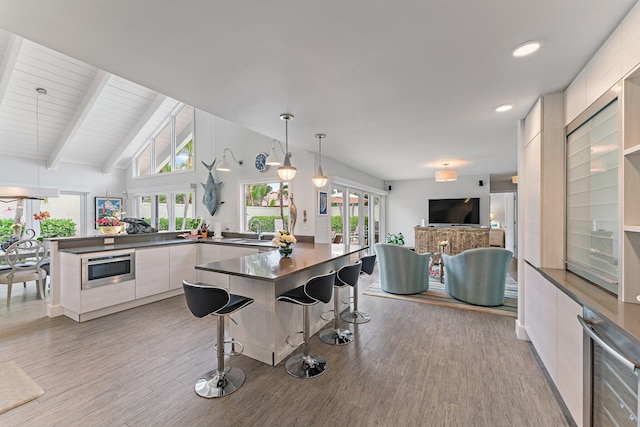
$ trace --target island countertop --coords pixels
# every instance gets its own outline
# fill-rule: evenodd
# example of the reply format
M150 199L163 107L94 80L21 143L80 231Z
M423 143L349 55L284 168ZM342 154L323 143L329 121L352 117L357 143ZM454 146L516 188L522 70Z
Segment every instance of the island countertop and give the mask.
M242 257L196 265L195 269L273 282L291 275L324 263L365 250L367 246L343 244L299 243L293 246L293 252L289 258L282 258L277 250L250 255Z

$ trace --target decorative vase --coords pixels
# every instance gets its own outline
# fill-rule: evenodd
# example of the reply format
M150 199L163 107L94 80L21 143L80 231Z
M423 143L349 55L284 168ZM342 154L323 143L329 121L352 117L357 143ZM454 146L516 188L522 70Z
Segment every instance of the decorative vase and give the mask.
M108 235L112 235L119 234L121 231L121 226L119 225L117 226L99 226L99 230L101 234Z
M290 246L284 246L279 248L279 252L282 258L288 258L291 254L293 250L294 249Z

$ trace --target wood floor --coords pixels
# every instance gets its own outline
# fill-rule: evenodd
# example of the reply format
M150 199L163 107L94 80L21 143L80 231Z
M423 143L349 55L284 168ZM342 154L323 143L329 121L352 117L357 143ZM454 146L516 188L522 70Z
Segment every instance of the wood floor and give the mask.
M242 356L229 358L227 362L243 369L248 377L243 388L226 398L206 400L197 396L192 388L200 375L214 368L215 319L197 319L190 314L182 296L79 324L64 317L47 319L44 306L31 284L26 291L17 285L10 310L6 308L0 286L0 362L15 360L46 392L38 399L0 415L0 426L334 426L569 426L533 355L529 343L515 339L513 318L371 296L360 297L361 309L371 314L372 322L351 327L357 337L353 343L339 347L328 346L312 336L312 349L328 358L329 368L323 376L308 381L288 376L281 364L274 368Z

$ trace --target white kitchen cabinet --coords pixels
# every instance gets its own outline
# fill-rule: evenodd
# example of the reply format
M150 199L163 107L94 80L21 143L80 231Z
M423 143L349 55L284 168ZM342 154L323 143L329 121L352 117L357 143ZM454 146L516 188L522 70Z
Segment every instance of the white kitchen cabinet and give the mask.
M197 261L198 245L194 244L187 244L183 245L169 246L169 259L170 278L169 289L178 289L182 288L182 281L186 280L190 282L195 282L197 277L195 268L194 268Z
M170 248L166 246L162 247L136 250L135 256L136 276L136 287L135 298L138 299L164 292L170 291Z
M582 314L582 307L550 282L531 266L527 264L525 268L525 280L527 284L527 293L525 301L525 316L527 333L545 367L578 427L583 425L583 352L582 329L577 319L578 314Z

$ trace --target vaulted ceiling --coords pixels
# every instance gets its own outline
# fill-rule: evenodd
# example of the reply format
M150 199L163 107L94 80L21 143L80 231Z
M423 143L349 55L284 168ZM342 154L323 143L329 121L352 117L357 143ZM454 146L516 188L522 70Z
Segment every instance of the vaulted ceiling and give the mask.
M441 1L326 0L322 2L193 0L182 2L138 0L132 2L65 0L47 2L32 0L0 0L0 27L24 39L1 33L2 72L0 76L0 153L44 157L51 166L66 161L100 165L106 170L125 166L143 138L142 119L171 102L162 93L267 136L284 140L284 125L278 118L284 111L296 115L290 126L290 145L313 151L317 147L314 133L327 133L322 153L385 180L429 178L447 161L463 175L508 174L516 172L517 124L541 94L565 89L638 0ZM34 124L35 87L46 87L50 95L40 98L43 115L40 147L34 151ZM530 57L515 59L510 53L517 44L530 39L542 40L542 49ZM497 115L493 107L506 103L515 105L511 111ZM91 65L56 55L29 39Z
M0 142L0 153L15 156L44 160L49 168L57 168L61 162L84 164L101 167L106 174L115 168L126 168L133 156L179 102L166 96L30 41L0 29ZM45 89L47 94L38 94L37 88Z

